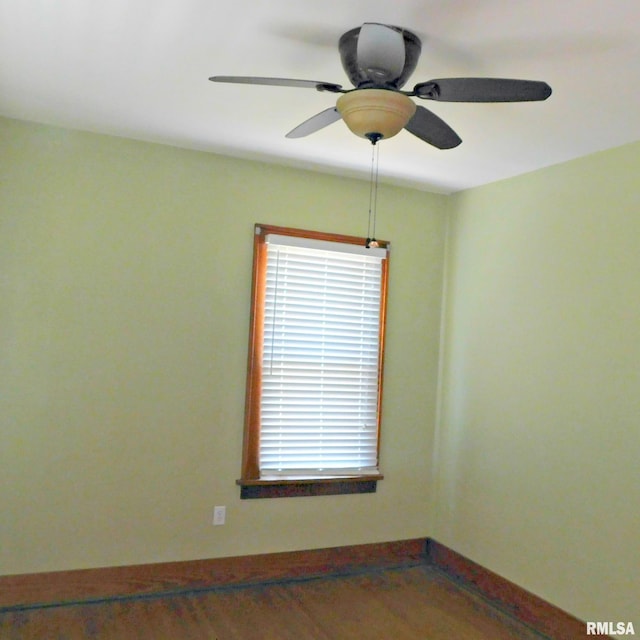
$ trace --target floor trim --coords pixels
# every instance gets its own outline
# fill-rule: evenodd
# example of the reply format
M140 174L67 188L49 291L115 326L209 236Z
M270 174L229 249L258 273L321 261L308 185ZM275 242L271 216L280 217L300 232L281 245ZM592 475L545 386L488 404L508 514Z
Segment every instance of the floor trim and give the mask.
M320 549L212 559L5 576L0 576L0 612L129 598L141 598L226 587L306 579L325 576L348 575L363 571L407 567L425 564L432 565L463 587L480 595L504 612L552 640L575 640L586 637L586 624L571 615L433 539L420 538L408 540Z
M185 592L227 586L263 583L349 573L370 569L409 566L426 563L425 538L312 550L201 560L18 575L0 576L0 611L56 606L72 603Z
M575 640L586 637L586 623L506 579L474 562L433 539L427 539L427 561L441 570L462 586L480 594L498 608L527 625L531 628L553 640ZM609 638L604 635L588 637Z

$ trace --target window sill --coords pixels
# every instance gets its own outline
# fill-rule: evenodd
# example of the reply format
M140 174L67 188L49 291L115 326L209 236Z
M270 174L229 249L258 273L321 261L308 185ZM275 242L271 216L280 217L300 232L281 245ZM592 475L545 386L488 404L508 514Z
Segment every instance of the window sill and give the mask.
M318 496L368 493L375 493L377 488L377 482L383 479L383 474L373 474L363 476L293 477L286 477L255 479L241 479L236 481L241 488L241 499L251 499Z

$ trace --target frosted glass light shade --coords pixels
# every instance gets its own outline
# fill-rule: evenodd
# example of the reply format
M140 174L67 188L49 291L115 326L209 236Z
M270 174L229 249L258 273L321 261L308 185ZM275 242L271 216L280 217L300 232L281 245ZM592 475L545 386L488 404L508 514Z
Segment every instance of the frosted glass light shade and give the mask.
M410 98L401 93L384 89L360 89L344 94L338 99L336 107L350 130L358 136L367 137L372 134L378 134L386 139L395 135L403 128L415 113L416 105Z

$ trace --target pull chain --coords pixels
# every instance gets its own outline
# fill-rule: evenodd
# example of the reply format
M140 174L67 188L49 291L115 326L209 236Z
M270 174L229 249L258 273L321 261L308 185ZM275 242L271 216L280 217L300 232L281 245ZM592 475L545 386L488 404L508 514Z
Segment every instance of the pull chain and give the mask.
M372 147L372 155L370 177L369 219L368 224L368 228L366 244L366 248L375 248L379 246L375 238L377 202L378 182L379 150L377 144L378 139L371 137Z

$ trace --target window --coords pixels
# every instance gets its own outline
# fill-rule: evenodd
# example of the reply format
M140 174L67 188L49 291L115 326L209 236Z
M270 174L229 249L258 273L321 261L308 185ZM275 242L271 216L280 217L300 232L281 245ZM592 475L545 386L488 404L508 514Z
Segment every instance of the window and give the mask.
M242 473L239 482L243 498L373 492L380 478L379 451L382 374L389 244L380 242L381 248L366 249L365 239L256 224L255 229L251 320Z

